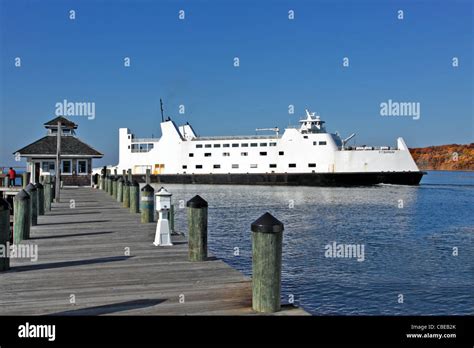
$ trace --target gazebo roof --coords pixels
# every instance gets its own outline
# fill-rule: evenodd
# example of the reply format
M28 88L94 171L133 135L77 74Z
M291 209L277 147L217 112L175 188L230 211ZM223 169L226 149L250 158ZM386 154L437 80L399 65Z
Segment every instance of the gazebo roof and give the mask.
M99 152L90 146L74 136L61 136L61 156L81 156L99 158L103 157L103 154ZM57 137L48 135L18 150L13 154L18 153L22 156L31 156L36 155L43 156L48 155L54 156L56 155L57 141Z
M77 129L78 125L73 122L62 116L59 116L45 123L44 124L45 128L57 128L57 124L60 120L62 127L72 129Z

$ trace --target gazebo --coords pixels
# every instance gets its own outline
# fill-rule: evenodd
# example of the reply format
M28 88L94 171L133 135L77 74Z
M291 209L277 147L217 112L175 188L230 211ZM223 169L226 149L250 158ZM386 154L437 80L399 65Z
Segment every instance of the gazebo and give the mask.
M61 116L44 123L44 127L48 130L46 136L14 152L14 154L27 159L27 171L31 173L31 182L39 182L40 175L49 175L54 176L56 172L56 162L58 139L58 124L61 123L60 150L60 175L64 186L91 186L92 158L102 158L104 155L79 139L76 135L77 124Z

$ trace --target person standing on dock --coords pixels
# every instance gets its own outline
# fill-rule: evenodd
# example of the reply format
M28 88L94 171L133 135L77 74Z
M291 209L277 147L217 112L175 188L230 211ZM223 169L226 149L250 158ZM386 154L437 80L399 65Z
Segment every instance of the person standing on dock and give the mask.
M16 171L11 167L10 167L8 172L9 182L9 187L14 187L15 185Z

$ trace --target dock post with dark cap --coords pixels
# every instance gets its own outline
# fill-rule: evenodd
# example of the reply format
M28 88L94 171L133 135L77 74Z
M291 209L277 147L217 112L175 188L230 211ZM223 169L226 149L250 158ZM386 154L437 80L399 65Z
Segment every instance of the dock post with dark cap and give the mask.
M126 181L123 186L123 199L122 206L125 208L130 208L130 182L128 181Z
M139 185L137 181L133 181L130 186L129 188L130 202L130 212L133 213L139 213L139 207L140 209L139 202L139 195L140 197Z
M99 189L104 190L105 190L105 183L106 171L106 167L105 165L101 171L100 181L99 185Z
M40 184L42 183L37 183L36 186L37 190L38 206L38 215L40 216L45 214L45 210L44 203L45 205L44 185Z
M115 167L113 176L111 178L111 188L110 192L111 196L115 198L116 200L117 192L117 181L118 177L117 172L117 167L116 169Z
M146 177L145 182L147 185L151 183L150 177L151 173L151 169L147 168L149 169L146 169Z
M51 211L52 193L51 176L47 175L49 176L45 176L44 185L44 211Z
M22 240L29 239L30 233L31 211L30 196L23 188L14 198L14 219L13 242L16 244L20 243Z
M175 232L174 230L175 220L174 222L175 214L175 206L173 203L170 207L169 214L169 219L168 217L169 222L170 230L171 233Z
M106 177L106 190L105 190L107 194L110 194L111 185L110 184L111 178L109 172Z
M35 185L31 183L29 183L25 189L26 191L30 196L30 205L31 215L30 213L31 219L31 226L36 226L37 224L38 213L37 202L37 190Z
M113 198L114 192L114 185L115 177L111 175L110 178L110 185L108 194L109 193Z
M140 208L141 214L141 223L149 223L154 221L154 191L153 187L147 184L141 190Z
M36 190L36 214L37 216L44 215L44 201L43 203L44 198L43 185L39 182L35 184ZM43 210L43 214L41 214L41 210ZM43 200L42 201L41 196L43 196Z
M281 307L281 281L282 247L282 240L284 225L269 213L267 212L251 224L252 238L252 309L258 312L271 313L279 311Z
M114 183L115 177L112 175L110 175L109 188L109 192L108 190L109 195L113 197L114 193Z
M0 197L0 245L3 245L5 252L7 248L7 244L10 240L10 206L4 198ZM10 265L10 261L8 255L3 255L6 257L0 257L0 271L4 271L8 270Z
M187 208L188 230L189 237L188 245L189 249L188 254L190 261L203 261L207 259L207 239L208 207L208 203L202 198L198 194L187 202Z
M55 176L52 176L51 179L51 202L52 204L55 200L56 185L55 184L56 180Z
M105 169L104 184L104 191L107 192L108 192L108 174L109 170L107 169Z
M127 171L127 179L131 184L132 180L132 171L133 170L129 169Z
M123 189L123 185L124 181L122 177L119 177L117 181L117 194L116 198L117 202L122 202L123 198L122 194Z
M117 199L118 187L118 177L116 176L114 176L112 183L112 194L113 198Z

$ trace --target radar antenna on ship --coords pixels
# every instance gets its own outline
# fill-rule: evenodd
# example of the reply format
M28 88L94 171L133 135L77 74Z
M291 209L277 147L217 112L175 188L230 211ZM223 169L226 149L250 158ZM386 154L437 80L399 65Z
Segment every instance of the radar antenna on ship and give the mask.
M314 117L316 113L315 112L311 112L307 109L305 109L306 114L308 118L312 118Z

